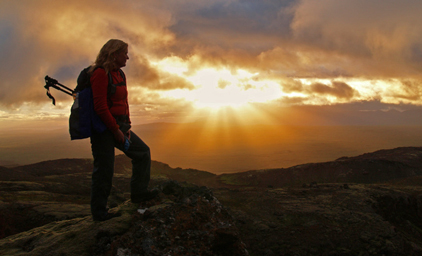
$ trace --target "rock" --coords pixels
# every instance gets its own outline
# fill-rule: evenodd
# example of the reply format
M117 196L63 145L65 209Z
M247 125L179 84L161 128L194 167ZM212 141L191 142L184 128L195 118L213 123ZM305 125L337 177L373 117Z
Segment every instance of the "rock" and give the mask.
M172 181L162 185L166 197L170 197L176 200L170 203L162 198L152 206L145 205L141 205L141 208L148 208L143 215L137 215L134 220L133 227L122 235L114 239L109 250L104 254L109 254L113 255L119 252L130 252L131 254L146 255L228 255L232 256L241 255L248 255L245 245L241 240L233 218L213 195L212 191L204 187L188 186Z
M256 226L257 230L261 231L265 231L271 228L267 225L262 223L260 223Z
M411 249L414 253L418 253L419 256L422 252L422 247L417 244L413 242L409 242L408 244L410 245Z

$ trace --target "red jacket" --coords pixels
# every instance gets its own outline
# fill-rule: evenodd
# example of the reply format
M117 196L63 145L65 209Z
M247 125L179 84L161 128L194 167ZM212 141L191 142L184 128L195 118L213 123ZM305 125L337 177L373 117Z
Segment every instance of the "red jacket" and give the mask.
M116 90L114 94L110 95L110 97L107 96L109 80L108 76L103 68L97 68L92 74L90 79L93 95L94 109L95 111L107 127L107 128L113 132L120 128L116 121L115 116L120 116L125 115L129 117L128 94L126 86L116 86ZM121 75L119 71L110 71L113 81L113 85L124 81L124 79Z

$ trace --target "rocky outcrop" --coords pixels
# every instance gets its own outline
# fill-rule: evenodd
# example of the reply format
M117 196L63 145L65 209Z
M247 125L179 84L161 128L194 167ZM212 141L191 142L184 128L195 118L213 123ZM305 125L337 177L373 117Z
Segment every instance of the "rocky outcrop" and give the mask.
M223 204L231 209L231 214L236 218L236 224L249 251L255 255L294 255L303 256L318 255L367 256L373 255L398 256L422 255L422 187L395 187L388 185L345 184L317 184L312 186L297 188L281 188L259 189L242 188L236 189L216 189L215 194ZM239 201L247 202L239 205Z
M241 240L233 218L215 197L209 189L171 181L160 184L162 191L157 199L140 205L127 202L111 210L121 212L122 216L103 222L93 222L90 216L55 222L7 237L0 240L0 255L121 255L248 255L245 245Z
M110 244L102 247L103 243L96 247L99 256L109 253L113 255L225 255L229 256L236 255L248 255L245 246L241 240L233 219L209 189L204 187L188 186L181 186L178 182L171 181L164 184L162 189L164 197L157 202L150 202L141 205L138 214L134 216L131 229L117 238L110 239ZM99 240L105 239L102 236Z

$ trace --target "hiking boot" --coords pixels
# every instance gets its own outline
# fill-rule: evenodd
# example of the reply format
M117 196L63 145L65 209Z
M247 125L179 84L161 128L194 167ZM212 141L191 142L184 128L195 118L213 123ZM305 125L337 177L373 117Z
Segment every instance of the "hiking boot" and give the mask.
M103 216L93 216L93 220L96 221L106 221L113 218L122 216L120 212L112 213L108 212Z
M157 189L151 189L153 190L148 190L147 192L140 194L136 195L132 195L131 198L131 202L134 203L139 203L147 201L154 199L158 195L160 191Z

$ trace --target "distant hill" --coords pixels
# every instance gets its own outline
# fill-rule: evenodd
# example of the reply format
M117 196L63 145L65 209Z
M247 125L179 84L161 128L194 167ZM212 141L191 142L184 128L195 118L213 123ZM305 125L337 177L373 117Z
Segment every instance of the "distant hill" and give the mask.
M1 161L0 159L0 166L7 167L16 167L20 165L12 161Z
M226 187L241 186L272 187L295 186L312 183L360 183L367 184L391 182L403 182L412 177L422 176L422 147L401 147L393 149L386 149L351 157L343 157L333 161L317 163L311 163L285 168L261 170L253 170L245 172L218 175L194 169L173 168L166 164L156 161L152 161L152 175L211 187ZM82 173L90 173L92 169L92 159L58 159L12 168L0 167L0 180L6 181L21 180L33 181L42 179L47 176L58 175L66 175ZM122 154L115 157L115 174L131 175L131 160Z
M21 180L26 178L27 174L18 170L14 170L14 169L1 166L0 167L0 180L2 181L17 180Z
M231 174L224 174L219 176L220 181L226 184L236 185L266 187L277 187L308 184L313 183L359 183L368 184L392 182L400 180L403 182L406 179L422 175L422 147L403 147L394 149L382 150L353 157L343 157L333 161L318 163L310 163L287 168L264 170L255 170L246 172Z
M9 168L9 169L21 174L21 179L36 179L36 177L43 177L53 175L61 175L72 174L91 171L92 169L92 160L88 159L59 159L55 160L45 161L37 163Z

